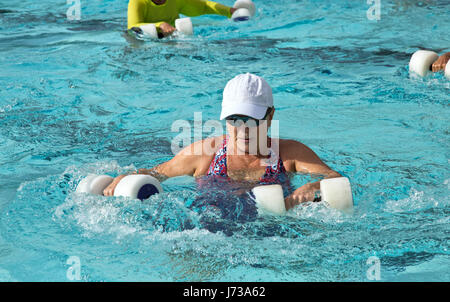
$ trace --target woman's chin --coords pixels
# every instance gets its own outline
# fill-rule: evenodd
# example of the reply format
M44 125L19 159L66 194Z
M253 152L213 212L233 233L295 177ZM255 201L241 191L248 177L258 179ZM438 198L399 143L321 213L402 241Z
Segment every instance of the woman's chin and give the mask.
M255 143L254 148L251 148L253 141L248 139L241 139L243 140L238 139L237 142L237 146L239 151L242 152L248 153L252 150L254 150L256 153L257 147L257 146Z

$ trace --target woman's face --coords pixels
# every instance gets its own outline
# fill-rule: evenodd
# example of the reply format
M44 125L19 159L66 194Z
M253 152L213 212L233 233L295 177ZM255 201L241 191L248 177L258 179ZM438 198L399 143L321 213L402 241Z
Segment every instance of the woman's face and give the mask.
M257 155L261 148L261 147L266 148L266 146L258 146L261 142L265 142L274 112L274 108L267 116L265 120L259 120L259 126L256 120L250 119L245 123L241 120L231 121L227 120L227 131L229 136L229 140L233 141L233 142L237 149L238 154L246 154Z
M151 1L157 5L161 5L165 3L167 1L165 0L153 0Z

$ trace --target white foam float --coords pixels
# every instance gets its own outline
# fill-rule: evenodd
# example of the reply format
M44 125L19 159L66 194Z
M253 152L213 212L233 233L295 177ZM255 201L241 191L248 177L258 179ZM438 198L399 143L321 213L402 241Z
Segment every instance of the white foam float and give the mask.
M276 184L272 185L268 185L258 186L252 189L258 207L271 213L278 215L283 215L286 211L284 199L283 192L281 185Z
M409 63L409 71L418 75L422 77L425 77L430 71L431 73L431 67L434 62L439 58L438 54L432 51L426 50L417 50L412 56Z
M237 9L244 8L248 10L251 16L254 16L256 11L256 8L254 3L250 0L237 0L232 7Z
M235 21L245 21L249 19L255 15L256 8L255 7L254 3L250 0L238 0L234 3L233 8L236 8L236 11L233 13L231 18Z
M193 35L193 26L192 22L190 18L180 18L175 20L175 26L178 32L179 32L185 35Z
M336 178L325 179L320 182L320 193L321 201L325 201L331 207L342 211L346 211L353 208L353 201L351 187L349 179L345 177L340 177Z
M151 38L158 38L158 33L155 25L153 24L147 24L140 26L140 27L143 32L143 36Z
M129 175L123 178L117 185L114 191L114 196L118 196L129 197L135 199L146 199L155 194L163 192L163 190L158 180L150 175L136 174L134 175Z

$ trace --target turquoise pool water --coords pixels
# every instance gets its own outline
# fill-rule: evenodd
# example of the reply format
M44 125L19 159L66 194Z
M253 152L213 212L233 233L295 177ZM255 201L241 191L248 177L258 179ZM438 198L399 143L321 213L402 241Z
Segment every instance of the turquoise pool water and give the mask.
M450 281L449 222L450 204L449 141L449 82L440 73L421 79L409 78L408 65L410 55L420 47L441 53L450 50L448 1L382 1L380 21L367 20L367 1L257 1L258 15L248 23L236 23L215 15L193 18L195 36L144 42L127 39L125 35L127 1L81 1L81 21L67 21L67 1L26 1L15 3L1 1L0 17L0 281L68 281L69 257L78 257L81 281L367 281L368 258L375 255L380 261L380 276L382 281ZM201 226L202 215L189 207L198 195L194 179L187 177L174 178L162 184L166 192L142 203L137 200L73 195L76 184L89 173L107 173L115 175L136 167L150 167L171 158L170 140L180 133L170 131L173 121L180 119L193 121L195 112L202 112L203 120L219 118L222 89L228 80L241 72L251 72L264 77L272 86L277 110L274 118L280 120L280 137L300 140L314 150L328 165L351 179L356 206L353 215L345 215L316 202L296 207L285 217L265 217L221 220L214 232ZM309 176L295 175L292 182L298 186L310 180ZM221 0L231 6L233 1Z

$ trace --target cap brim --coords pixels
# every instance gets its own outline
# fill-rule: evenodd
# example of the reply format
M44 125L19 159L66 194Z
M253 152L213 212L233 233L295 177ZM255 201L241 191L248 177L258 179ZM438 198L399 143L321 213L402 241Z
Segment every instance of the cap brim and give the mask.
M220 116L220 120L222 120L229 116L234 115L243 115L251 117L255 119L263 119L269 107L265 106L261 106L253 104L247 103L241 103L233 106L230 106L222 107L221 115Z

